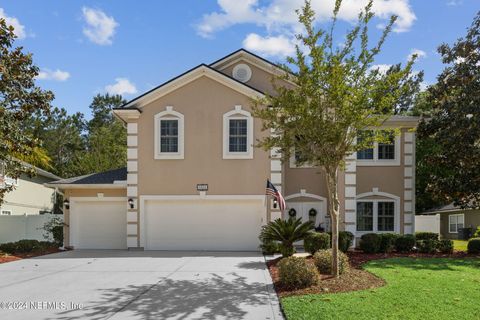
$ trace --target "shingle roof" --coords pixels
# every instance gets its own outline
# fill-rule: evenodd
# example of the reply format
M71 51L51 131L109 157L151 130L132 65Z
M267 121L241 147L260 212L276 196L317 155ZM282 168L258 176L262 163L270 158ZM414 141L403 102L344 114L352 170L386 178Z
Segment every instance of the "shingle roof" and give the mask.
M53 185L56 184L60 185L69 184L112 184L116 181L125 181L127 178L127 167L111 170L105 172L97 173L64 179L59 180L48 183Z
M439 207L427 210L421 213L424 214L431 214L436 213L449 212L456 211L469 210L473 208L469 208L463 209L459 206L455 206L453 202L446 205Z

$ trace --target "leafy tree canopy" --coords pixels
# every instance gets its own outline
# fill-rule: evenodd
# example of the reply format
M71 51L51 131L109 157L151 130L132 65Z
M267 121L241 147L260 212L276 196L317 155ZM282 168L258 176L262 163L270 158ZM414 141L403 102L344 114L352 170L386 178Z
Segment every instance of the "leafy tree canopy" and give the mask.
M371 146L372 140L386 139L388 135L375 134L356 143L356 136L365 129L379 126L390 116L396 113L413 93L411 82L412 76L411 71L415 56L404 67L396 65L386 72L373 68L374 63L397 17L392 17L378 41L372 45L369 40L369 26L373 17L371 0L359 16L358 23L346 35L344 44L339 47L333 37L338 14L342 1L336 0L331 26L326 30L314 28L315 14L308 0L299 13L299 20L304 28L304 33L296 36L300 44L296 46L296 56L287 58L288 65L283 65L288 72L278 80L288 80L295 85L291 86L275 85L276 94L256 101L254 109L255 115L263 120L263 129L274 133L258 143L266 149L279 148L285 161L293 151L301 154L301 162L309 163L322 169L325 174L328 193L328 211L332 220L333 273L338 277L338 236L339 202L337 189L338 181L338 171L344 166L345 158L351 153Z
M48 113L50 109L50 104L54 97L52 92L43 90L35 85L35 78L40 70L33 63L31 54L24 53L22 47L13 48L15 37L13 26L7 26L5 20L0 18L0 161L4 174L12 178L17 178L22 174L33 174L33 168L24 165L23 160L41 163L48 166L49 158L41 148L40 141L23 127L22 123L35 112ZM12 190L12 185L0 189L0 204L5 193Z
M418 130L419 138L429 142L431 147L422 159L422 165L428 168L426 189L437 201L446 202L453 202L464 207L478 207L480 203L480 167L479 163L480 151L480 11L475 18L465 37L459 39L451 46L443 43L438 50L446 67L437 79L437 83L429 87L426 100L431 107L430 117L421 123Z

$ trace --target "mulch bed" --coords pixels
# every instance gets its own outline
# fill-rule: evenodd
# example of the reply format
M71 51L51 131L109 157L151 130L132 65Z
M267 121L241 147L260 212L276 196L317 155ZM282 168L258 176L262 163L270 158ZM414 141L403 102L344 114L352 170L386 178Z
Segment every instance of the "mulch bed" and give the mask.
M338 278L333 277L330 275L320 275L321 279L317 285L307 288L294 290L284 287L279 281L279 277L277 264L282 258L271 260L267 263L277 294L281 297L296 295L315 294L324 294L354 291L372 289L386 285L384 280L367 271L363 270L362 265L369 261L383 259L399 257L422 258L460 258L473 257L476 255L470 255L465 252L455 252L452 254L433 254L411 253L366 254L361 251L352 251L347 253L351 265L350 269ZM306 257L307 263L314 264L312 257Z
M14 261L24 259L55 253L62 251L57 248L50 248L45 250L41 251L26 253L17 253L12 255L8 254L4 254L0 252L0 264Z
M293 295L318 294L345 292L377 288L384 285L385 281L366 271L359 268L352 267L338 278L333 277L330 275L320 275L321 279L317 285L308 288L293 290L284 287L279 281L278 269L277 264L281 258L269 261L267 264L274 283L277 294L281 297ZM307 263L314 264L312 257L306 258Z

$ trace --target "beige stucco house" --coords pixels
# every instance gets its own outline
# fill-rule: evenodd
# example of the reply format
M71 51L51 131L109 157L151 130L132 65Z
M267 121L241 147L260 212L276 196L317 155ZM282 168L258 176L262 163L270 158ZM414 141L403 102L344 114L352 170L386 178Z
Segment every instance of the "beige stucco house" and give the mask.
M254 141L270 133L261 130L261 121L251 116L251 98L261 97L266 93L275 94L271 81L273 75L283 72L278 66L245 50L239 50L209 65L202 64L136 98L114 111L119 120L124 122L127 128L128 159L126 168L50 183L49 186L64 190L67 202L65 210L66 230L66 243L75 248L143 248L147 250L258 250L258 236L262 225L278 217L292 215L312 220L325 229L329 228L326 187L318 168L297 167L294 158L282 164L276 150L266 151L253 147ZM385 123L385 127L401 128L401 134L389 144L381 145L349 157L346 171L340 175L341 229L353 232L358 237L367 232L387 232L412 233L414 229L415 132L418 118L394 116ZM265 196L265 185L268 178L285 196L288 208L281 214ZM279 85L293 85L285 82Z
M45 186L45 184L60 179L60 177L39 168L35 168L36 175L31 177L27 175L22 175L17 179L12 179L8 177L3 177L0 172L0 188L10 185L12 185L16 188L6 194L3 202L0 206L0 215L32 215L48 213L52 213L55 202L55 191Z

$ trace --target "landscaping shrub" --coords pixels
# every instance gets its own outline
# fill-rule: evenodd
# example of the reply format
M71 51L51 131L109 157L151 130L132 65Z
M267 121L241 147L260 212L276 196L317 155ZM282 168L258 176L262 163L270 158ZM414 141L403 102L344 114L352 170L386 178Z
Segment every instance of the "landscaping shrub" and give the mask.
M438 242L438 250L442 253L448 254L453 253L454 249L454 244L452 240L447 239L443 239Z
M419 252L421 253L425 253L432 254L437 252L438 244L439 246L439 240L427 239L425 240L417 240L416 242L416 246Z
M312 232L306 237L304 241L304 245L305 251L310 253L313 255L316 251L321 250L328 249L331 247L330 244L330 235L327 233Z
M55 243L57 247L59 247L63 246L64 237L63 232L64 223L62 218L58 217L55 217L45 223L43 227L44 232L45 231L44 235L43 235L45 239L49 239L53 238L54 242Z
M473 238L480 238L480 226L478 227L477 228L474 234L473 233Z
M365 253L375 253L379 252L380 248L381 240L379 235L374 233L370 233L362 235L360 242L360 249Z
M268 223L267 225L263 226L259 237L262 242L267 241L275 241L279 242L280 252L284 258L293 255L295 252L294 243L301 240L304 240L314 227L312 221L302 222L301 218L296 219L292 218L285 220L279 218Z
M260 246L260 250L261 249L263 254L268 255L272 255L278 252L280 252L280 250L278 242L271 240L263 240Z
M296 289L305 288L313 285L318 282L318 275L313 265L307 263L307 262L304 258L296 257L290 257L284 258L278 263L279 275L279 279L282 284L287 287L291 289Z
M0 251L6 253L11 254L15 253L16 249L16 243L12 242L8 242L10 243L6 243L0 244Z
M439 240L439 236L437 233L429 232L416 232L415 235L416 240L430 240L437 241Z
M41 249L41 245L39 241L35 240L23 239L25 240L20 240L16 242L16 248L15 252L22 253L28 253L34 251L40 250Z
M405 234L407 235L400 235L395 241L395 247L396 251L401 252L410 252L413 248L415 245L415 236L410 234Z
M347 252L350 247L352 246L353 242L354 236L351 232L347 231L340 231L339 234L339 249L343 252Z
M480 238L473 238L468 241L467 249L468 253L472 254L476 254L480 253Z
M395 248L395 242L398 236L397 234L391 233L386 233L382 234L379 234L380 240L379 252L384 253L388 253L392 252Z
M332 249L324 250L317 251L314 255L314 262L316 266L320 273L326 274L330 274L332 271ZM349 261L347 256L344 252L339 252L339 273L341 274L348 270L349 266Z

